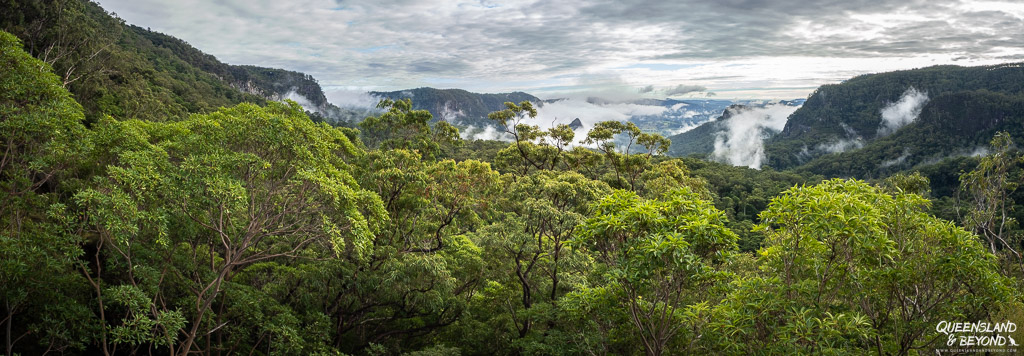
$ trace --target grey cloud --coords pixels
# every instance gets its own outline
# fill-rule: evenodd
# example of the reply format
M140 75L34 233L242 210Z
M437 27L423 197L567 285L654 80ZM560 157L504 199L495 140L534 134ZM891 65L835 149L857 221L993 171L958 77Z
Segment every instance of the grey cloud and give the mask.
M992 20L1004 21L1018 33L1023 29L1021 20L1004 13L954 11L954 1L927 2L923 1L825 1L810 5L803 1L770 1L684 2L611 1L589 7L584 11L595 21L606 19L622 23L641 23L653 21L663 21L676 27L680 35L686 35L685 45L678 48L672 53L657 57L670 59L757 56L768 55L875 56L883 54L917 54L941 52L950 47L973 51L988 51L975 45L987 36L981 30L994 28ZM873 38L860 41L844 41L845 28L869 29L874 25L857 23L854 15L875 15L902 12L931 19L954 18L956 25L944 20L931 20L894 26L884 31L882 38ZM810 40L794 37L786 32L803 21L830 30L840 30L836 36ZM950 34L940 39L937 34ZM922 36L931 40L921 42Z
M409 64L407 68L409 71L417 73L427 73L443 75L444 74L457 74L471 69L471 65L459 60L419 60Z
M742 78L742 76L733 76L729 75L731 76L713 76L701 77L691 78L694 80L714 80L733 79Z
M666 96L684 95L686 94L700 92L706 92L707 88L703 86L697 85L679 85L672 88L667 89L665 93Z
M585 0L515 3L478 2L456 6L445 0L357 1L323 1L229 0L214 2L167 0L100 0L102 6L123 16L130 22L182 38L199 48L229 63L274 66L310 73L326 84L360 81L387 86L419 86L426 77L448 76L470 80L505 81L556 77L582 73L613 61L624 63L657 60L715 60L781 56L822 57L880 57L943 54L955 57L1016 59L1024 53L1000 53L999 48L1024 49L1024 19L997 9L970 11L963 6L967 0L827 0L810 3L805 0L723 0L717 1ZM883 26L869 20L899 14Z

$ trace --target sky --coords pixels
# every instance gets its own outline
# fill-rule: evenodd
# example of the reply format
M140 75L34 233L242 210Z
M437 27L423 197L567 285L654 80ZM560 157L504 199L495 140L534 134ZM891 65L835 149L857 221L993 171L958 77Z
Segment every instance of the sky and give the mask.
M486 93L523 91L545 98L590 95L614 99L707 97L741 99L803 99L820 85L839 82L857 75L946 64L981 65L1024 61L1024 1L906 0L717 0L695 1L555 0L544 1L450 0L98 0L101 6L129 23L177 37L227 63L281 68L312 74L328 92L388 91L419 87L457 88Z

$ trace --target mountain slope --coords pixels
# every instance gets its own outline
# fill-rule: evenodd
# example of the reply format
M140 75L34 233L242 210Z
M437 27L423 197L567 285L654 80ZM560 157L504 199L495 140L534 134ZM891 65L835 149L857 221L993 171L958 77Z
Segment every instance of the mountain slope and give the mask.
M131 25L109 14L94 2L81 0L3 0L4 11L0 13L0 28L21 38L28 52L51 65L69 90L82 105L88 121L92 122L103 115L157 121L180 119L191 113L206 112L243 102L264 103L268 100L290 98L303 99L307 110L329 116L340 116L339 109L328 103L319 85L313 78L305 74L277 69L228 65L176 38Z
M800 167L800 170L831 176L870 178L884 177L900 171L912 168L920 164L929 164L950 157L986 154L985 148L997 131L1006 131L1016 138L1024 137L1024 94L1011 95L982 90L944 94L932 99L924 106L918 119L890 135L875 140L856 150L821 156Z
M985 90L1013 95L1024 91L1024 68L1019 64L1005 64L1003 65L975 67L937 66L919 69L859 76L839 84L825 85L816 90L801 108L791 115L783 131L768 141L765 146L770 166L781 169L794 167L830 152L827 148L845 140L863 140L865 144L886 136L879 130L883 121L881 110L898 101L912 88L932 98L964 91ZM946 117L958 126L969 125L970 117Z

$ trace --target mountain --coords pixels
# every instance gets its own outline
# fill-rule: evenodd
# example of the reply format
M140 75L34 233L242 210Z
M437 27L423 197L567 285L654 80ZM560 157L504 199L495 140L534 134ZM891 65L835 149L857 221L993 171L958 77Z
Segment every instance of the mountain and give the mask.
M444 120L460 126L473 126L484 132L484 128L495 124L486 118L489 113L505 109L503 102L532 101L538 109L543 122L533 122L542 125L563 123L584 131L597 122L608 120L628 121L634 123L643 131L668 137L692 129L721 115L728 106L736 104L765 105L766 101L754 100L688 99L654 99L614 100L597 97L588 97L584 99L563 98L541 99L527 93L519 92L492 94L478 94L459 89L419 88L386 92L369 92L371 96L393 99L412 99L414 109L429 111L438 120ZM789 105L799 105L803 99L785 103Z
M1013 138L1024 138L1024 94L1020 93L1014 95L994 92L982 89L943 94L929 100L916 120L888 136L877 138L859 149L816 157L797 169L829 176L872 178L885 177L897 172L914 168L920 165L933 164L946 158L987 154L987 144L998 131L1008 131Z
M948 154L955 150L972 150L974 145L984 144L992 136L966 139L965 136L984 136L992 130L1014 129L1013 98L1024 91L1024 69L1020 63L978 67L942 66L859 76L840 83L820 87L811 95L803 106L791 115L782 132L767 141L765 149L769 165L779 169L796 167L826 154L847 151L879 141L889 146L884 150L900 153L895 156L887 154L885 159L898 159L905 149L922 150L911 154L921 157ZM921 137L918 129L948 136L954 143L927 146L911 140ZM937 130L944 125L967 132L960 132ZM902 120L901 125L891 126L893 117ZM919 112L921 120L913 121L913 115ZM824 167L823 163L815 163L814 167ZM939 136L935 139L944 140L947 136ZM994 118L986 115L1003 115ZM901 134L904 129L912 132Z
M289 99L296 101L314 116L332 121L356 121L368 113L363 110L356 110L348 108L340 108L329 102L317 80L310 75L294 71L248 65L231 65L220 62L213 56L202 52L177 38L135 26L130 26L138 35L148 40L156 47L170 50L170 57L176 57L205 72L212 74L235 89L271 101L278 101Z
M492 124L487 117L489 113L505 109L504 102L511 102L518 103L524 101L529 101L538 105L542 104L542 100L532 95L521 92L490 94L479 94L460 89L439 89L425 87L413 89L387 92L369 92L372 96L397 100L408 98L412 100L414 110L427 110L433 115L435 120L444 120L456 125L469 126L488 126Z
M576 130L584 127L581 120L578 118L576 118L568 125L572 130Z
M93 122L105 115L156 121L180 119L191 113L206 112L244 102L263 103L289 98L299 102L316 117L344 120L351 112L335 107L328 102L319 85L311 76L296 72L262 67L228 65L176 38L126 23L90 1L74 0L9 0L4 2L5 11L0 12L0 28L19 37L30 54L50 64L62 79L64 85L82 105L88 122Z

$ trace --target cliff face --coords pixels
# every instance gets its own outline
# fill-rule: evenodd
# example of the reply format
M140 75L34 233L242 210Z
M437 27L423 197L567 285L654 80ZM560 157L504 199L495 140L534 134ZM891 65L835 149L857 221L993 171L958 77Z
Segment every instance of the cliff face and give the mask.
M229 66L230 76L224 79L237 89L272 100L282 100L288 98L290 94L299 95L313 106L327 111L329 104L324 93L315 78L303 73L279 69L251 66Z

